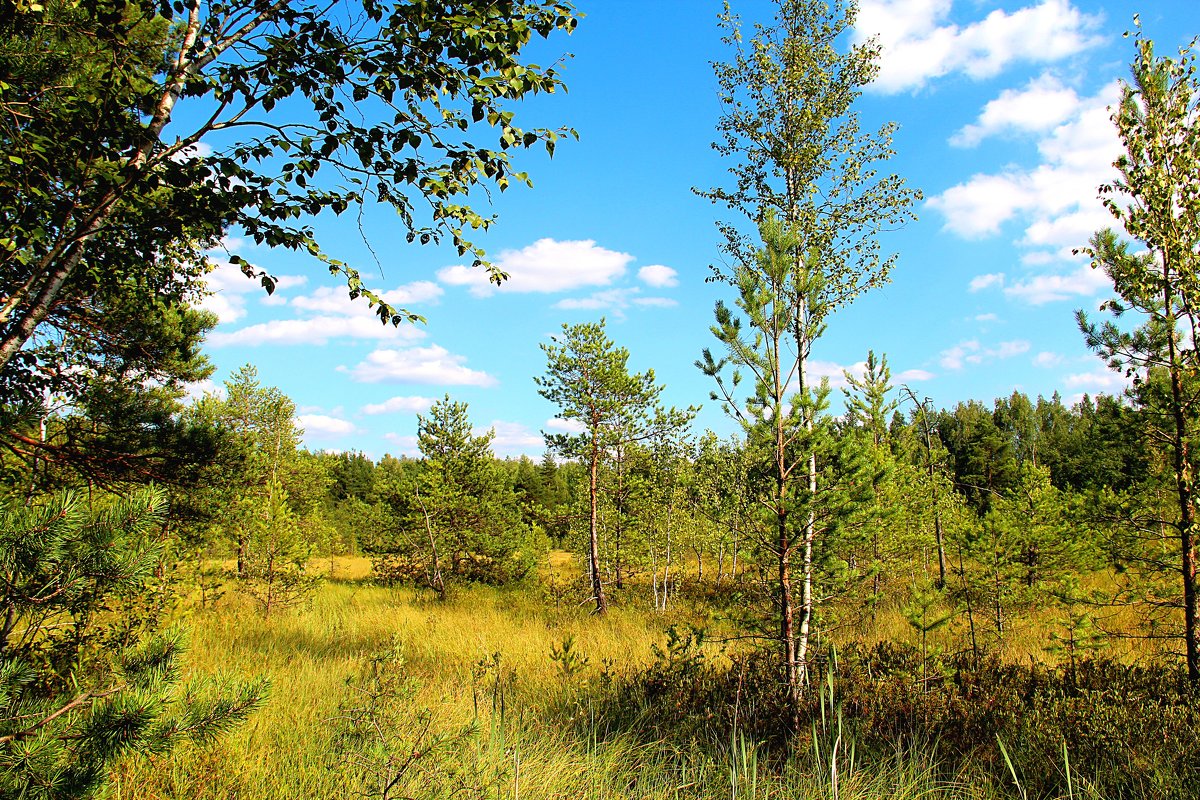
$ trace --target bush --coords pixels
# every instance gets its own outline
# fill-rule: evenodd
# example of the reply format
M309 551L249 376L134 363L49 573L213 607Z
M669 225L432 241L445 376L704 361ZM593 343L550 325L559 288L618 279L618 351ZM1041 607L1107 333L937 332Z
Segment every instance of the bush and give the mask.
M1077 661L1075 667L1008 664L991 655L976 661L964 654L925 660L916 648L887 644L820 657L812 667L815 681L827 681L859 754L884 760L914 743L930 750L952 777L965 769L1000 786L1014 783L1000 743L1011 759L1022 787L1032 797L1068 795L1067 769L1075 792L1085 785L1105 797L1137 798L1200 797L1200 695L1181 670L1162 666L1130 666L1103 659ZM599 714L613 731L630 731L651 741L727 743L736 734L763 743L778 756L788 753L786 689L774 653L761 650L718 665L704 655L700 633L672 633L668 647L647 668L606 673ZM807 740L822 725L822 697L815 687L805 697L801 738ZM790 742L793 750L807 751L808 741Z

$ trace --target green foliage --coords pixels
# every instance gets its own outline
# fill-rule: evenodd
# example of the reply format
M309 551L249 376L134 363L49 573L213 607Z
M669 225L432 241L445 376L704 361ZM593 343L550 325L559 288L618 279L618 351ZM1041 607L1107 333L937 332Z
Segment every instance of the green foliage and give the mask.
M589 665L589 659L580 653L576 646L577 642L573 635L569 635L562 640L561 644L552 645L550 653L550 660L557 665L560 673L564 680L569 681L573 680L576 675L584 671Z
M1132 65L1132 82L1123 87L1121 102L1112 117L1125 150L1115 163L1121 177L1100 189L1106 206L1127 234L1146 248L1134 249L1111 228L1098 232L1084 251L1108 275L1118 297L1102 305L1116 318L1096 323L1080 310L1076 317L1087 344L1113 368L1134 379L1132 398L1149 413L1142 416L1151 446L1163 455L1164 471L1175 485L1176 504L1164 522L1177 530L1179 565L1182 576L1182 627L1186 661L1191 679L1200 683L1200 604L1196 554L1195 439L1200 410L1193 387L1199 368L1197 301L1200 297L1200 187L1200 85L1196 71L1195 42L1180 50L1178 58L1160 57L1138 29L1133 37L1136 55ZM1117 321L1129 311L1142 319L1133 330L1124 329Z
M460 782L457 751L469 742L474 730L471 726L450 734L437 731L430 710L415 707L419 684L405 664L401 646L397 641L391 649L372 656L360 675L347 681L346 699L342 703L335 718L334 766L358 797L388 799L412 796L410 787L417 783L427 788L438 786L448 791Z
M179 660L184 648L180 632L130 628L104 613L116 600L143 592L160 553L153 536L164 519L165 497L161 490L147 489L88 508L77 495L65 494L26 506L7 505L0 514L0 567L3 571L4 626L0 634L0 796L39 798L91 797L106 785L107 770L120 755L131 751L164 752L181 740L208 742L244 719L263 700L265 684L254 682L217 687L180 685Z
M1075 796L1148 798L1192 796L1200 778L1192 762L1196 746L1195 694L1182 672L1165 668L1132 667L1105 660L1081 659L1069 670L933 653L895 645L881 645L873 649L852 647L813 661L823 678L820 690L808 693L800 710L808 746L817 753L807 768L828 780L835 748L841 765L877 763L924 742L946 779L969 780L974 791L988 797L987 787L1012 786L1011 763L1030 797L1066 797L1068 778L1064 770L1063 747L1066 742ZM595 712L605 723L662 747L692 741L728 742L741 736L764 745L763 761L797 747L787 736L787 693L777 669L760 656L737 658L727 667L695 650L696 640L680 636L648 666L609 672ZM1001 751L997 737L1006 744L1008 760Z
M725 43L734 51L731 61L714 65L723 112L718 125L717 152L736 160L730 168L735 186L701 191L701 195L733 209L759 224L774 215L803 238L800 253L815 260L812 270L824 277L820 285L811 288L812 323L820 326L823 316L865 291L884 283L896 257L881 258L876 231L897 227L912 218L911 205L922 197L895 175L880 175L876 166L890 158L895 123L887 123L875 132L862 132L853 104L878 72L878 46L870 42L840 51L843 35L855 24L856 2L823 3L816 0L777 0L774 21L756 26L752 36L744 37L739 19L727 8L721 17ZM751 261L753 246L733 225L722 225L730 254L739 261Z
M607 611L607 600L601 576L599 533L600 495L600 470L609 453L631 443L643 441L690 418L695 410L651 413L663 388L655 384L654 370L630 375L627 366L629 352L609 339L605 330L605 322L564 325L561 334L541 346L547 357L546 376L533 378L540 395L560 407L558 418L581 425L584 432L577 434L544 434L548 448L564 457L581 459L588 469L588 537L587 544L592 597L598 614Z
M575 28L573 8L553 0L506 3L355 2L332 14L319 2L288 2L250 9L242 4L162 4L157 0L52 2L7 4L0 22L0 221L0 296L0 376L17 391L54 360L54 347L25 347L40 328L62 329L91 298L124 294L145 302L159 294L178 300L194 293L207 266L203 252L234 226L256 242L311 254L346 279L349 294L372 303L384 323L419 318L389 304L366 286L356 269L326 254L300 218L375 201L392 205L409 242L447 240L485 264L468 231L488 228L492 221L465 202L474 187L530 183L510 160L510 151L543 145L549 153L567 129L519 128L508 105L521 98L563 87L555 70L524 62L520 52L532 39ZM270 290L275 282L236 255L231 259ZM104 328L104 317L93 306L83 314L83 325ZM271 112L287 107L289 122L281 126ZM493 281L504 277L495 267L487 267Z
M472 433L467 404L453 401L447 396L418 417L418 438L423 468L411 487L412 496L399 538L377 548L373 566L376 576L386 582L402 581L430 587L444 598L449 581L501 584L519 581L536 565L541 549L532 528L521 519L510 476L497 465L491 449L494 430L478 437Z
M314 541L318 538L302 524L288 505L288 494L278 480L271 480L266 488L266 496L258 499L253 509L241 521L246 536L239 589L255 600L265 619L272 613L303 602L311 593L319 578L309 573L309 563L314 551Z

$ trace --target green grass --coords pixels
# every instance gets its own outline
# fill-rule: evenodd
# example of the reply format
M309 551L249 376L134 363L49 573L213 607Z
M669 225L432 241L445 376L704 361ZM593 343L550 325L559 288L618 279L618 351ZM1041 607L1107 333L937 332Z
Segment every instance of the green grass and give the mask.
M650 664L652 644L663 645L667 624L703 621L680 609L667 616L617 606L604 618L589 615L587 606L548 606L538 589L502 591L480 587L458 590L444 604L410 590L371 586L364 559L337 559L331 580L321 585L307 606L264 620L232 590L213 608L183 610L191 634L187 668L192 676L269 677L272 687L268 702L250 721L213 746L184 746L167 755L140 755L124 760L115 772L114 798L162 798L340 798L344 797L565 799L636 798L814 798L845 800L943 798L979 800L1016 795L1016 788L969 778L917 748L864 762L848 735L839 739L834 725L803 739L813 747L784 760L735 734L731 741L647 741L626 730L614 730L594 706L607 666ZM905 627L893 612L882 612L868 638L905 637ZM348 718L371 707L377 727L360 726L355 739ZM373 663L393 684L370 702ZM576 659L570 670L550 655L568 642Z

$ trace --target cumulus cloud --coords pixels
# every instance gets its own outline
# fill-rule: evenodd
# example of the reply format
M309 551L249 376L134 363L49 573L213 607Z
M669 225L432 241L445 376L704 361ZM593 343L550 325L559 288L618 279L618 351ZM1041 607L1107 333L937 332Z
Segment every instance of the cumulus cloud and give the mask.
M828 379L830 387L839 388L848 386L845 375L848 371L854 378L861 378L865 373L866 365L864 361L848 365L843 365L835 362L812 359L808 362L808 375L810 383L814 385L824 379ZM790 391L798 390L798 385L788 387Z
M1014 340L1002 342L993 347L985 347L976 339L963 341L941 352L939 362L943 368L951 370L961 370L966 364L978 365L997 360L1007 359L1028 352L1031 344L1025 340Z
M995 99L987 103L975 123L964 127L950 139L950 144L959 147L973 147L989 136L1013 132L1045 132L1068 120L1079 108L1081 101L1074 89L1063 85L1058 78L1044 73L1020 89L1006 89Z
M337 438L357 432L357 427L351 422L337 417L320 414L302 414L296 416L296 421L299 427L303 429L305 438L311 438L324 439Z
M959 343L943 351L940 355L939 363L945 369L958 370L962 368L968 359L978 353L981 344L976 340L968 340Z
M992 273L976 276L970 282L968 288L971 293L980 291L993 286L1003 286L1005 278L1005 273Z
M638 279L651 286L661 288L678 286L677 271L664 265L648 265L638 269Z
M1012 167L998 174L977 174L926 201L945 218L944 229L966 238L980 238L997 234L1003 224L1019 216L1027 223L1020 244L1031 247L1051 248L1062 255L1087 242L1092 232L1111 223L1111 218L1097 198L1097 187L1114 178L1113 162L1122 150L1107 108L1119 98L1119 84L1114 81L1094 96L1080 101L1066 119L1051 129L1037 142L1041 163L1030 169Z
M1003 273L979 276L970 282L969 291L974 292L993 287L1001 288L1005 296L1029 305L1040 305L1057 301L1092 297L1111 287L1110 281L1102 272L1084 264L1067 273L1055 273L1032 276L1024 280L1006 281ZM974 318L979 321L997 319L995 314L984 314Z
M576 419L563 419L556 417L547 420L544 424L547 429L555 431L576 434L582 433L586 430L586 426L580 421Z
M875 90L890 93L920 89L933 79L958 71L978 80L996 75L1013 62L1051 63L1080 52L1097 42L1098 17L1082 13L1067 0L1047 0L1009 12L997 9L978 22L960 25L951 21L952 0L862 0L855 28L855 39L860 42L874 36L881 47L880 74L872 85Z
M363 414L374 415L398 413L421 413L427 411L435 401L434 398L419 396L396 396L378 404L369 404L362 407Z
M309 294L295 297L290 301L292 306L301 310L324 314L361 315L364 310L373 313L363 298L351 299L345 287L322 286ZM437 283L430 281L418 281L394 289L377 293L386 302L395 306L406 306L436 300L445 292Z
M1071 388L1098 391L1110 394L1118 394L1128 387L1129 382L1122 374L1108 369L1099 368L1089 372L1068 375L1064 379L1065 385Z
M1088 265L1084 265L1069 274L1035 276L1027 280L1015 283L1004 288L1005 295L1017 299L1030 305L1037 305L1074 298L1093 296L1111 287L1109 280L1101 271L1092 268Z
M310 293L286 299L276 294L280 304L285 303L300 312L301 316L270 321L231 331L219 331L207 337L209 344L216 347L235 345L252 346L262 344L287 345L295 344L322 345L333 339L409 341L425 337L425 331L406 323L396 326L385 324L363 298L351 300L345 287L320 286ZM401 306L436 300L444 292L441 287L430 281L420 281L379 293L382 299L391 304Z
M207 395L213 395L219 399L223 399L228 395L224 386L216 383L212 380L207 378L200 381L184 384L183 388L186 398L190 401L194 402L201 399Z
M895 375L893 379L895 383L899 384L914 381L927 381L937 377L932 373L923 369L916 368L903 371Z
M426 347L415 347L402 350L396 349L378 349L369 354L364 361L351 368L343 366L339 367L339 371L347 372L354 381L365 383L410 383L444 385L471 385L489 387L497 384L497 380L485 372L474 370L465 366L466 357L454 354L437 345Z
M261 302L270 302L273 296L267 294L260 281L246 276L238 266L226 261L218 261L215 268L204 277L206 293L199 303L200 307L216 314L221 324L236 322L246 316L247 302L252 297L258 296ZM276 276L275 298L281 291L305 284L308 279L303 276Z
M545 442L543 437L539 432L531 431L522 423L497 420L486 426L475 428L475 435L481 435L489 430L494 431L495 435L492 441L493 450L499 455L537 454L545 448Z
M420 456L418 437L414 435L406 435L389 432L383 435L383 438L395 446L395 455Z
M677 301L663 297L641 297L639 287L605 289L582 298L565 298L556 302L552 307L564 310L608 310L614 312L618 317L622 317L624 311L632 306L649 307L671 307L677 305Z
M625 274L627 266L634 256L598 246L594 240L560 241L544 237L520 250L502 250L493 263L510 277L498 287L488 281L488 274L484 270L462 265L445 267L437 273L439 280L446 285L468 286L474 296L487 296L495 292L553 293L589 286L605 286Z
M333 339L408 341L420 339L426 335L424 331L412 325L404 324L397 326L383 323L379 318L366 314L355 316L340 316L330 315L269 321L226 332L219 331L208 335L207 342L215 347L235 345L251 346L258 345L323 345Z
M1036 354L1032 362L1036 366L1044 368L1050 368L1058 366L1064 363L1065 359L1062 355L1048 351L1043 351Z

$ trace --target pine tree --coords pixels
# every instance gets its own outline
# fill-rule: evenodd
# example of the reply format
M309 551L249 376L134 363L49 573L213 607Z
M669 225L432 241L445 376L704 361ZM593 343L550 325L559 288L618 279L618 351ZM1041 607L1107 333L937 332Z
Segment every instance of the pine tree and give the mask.
M754 35L744 40L737 18L727 11L722 18L734 59L715 66L723 110L716 150L737 161L730 167L735 187L700 193L739 212L757 224L764 247L759 252L734 224L723 225L727 249L735 263L735 275L716 275L737 290L739 306L754 330L748 336L726 306L718 304L715 334L729 353L728 363L753 372L755 386L749 399L733 395L737 383L718 385L729 410L746 420L757 419L772 430L775 482L773 513L777 514L782 661L795 714L806 682L813 607L813 555L818 509L811 504L797 512L799 533L793 532L788 509L794 498L817 495L819 422L826 401L807 373L812 344L822 335L828 315L864 291L884 283L895 259L880 257L877 231L904 223L918 194L906 189L900 177L878 175L876 164L889 158L892 124L864 135L851 105L877 72L878 49L872 44L839 52L840 37L853 25L856 5L812 0L778 0L775 24L758 26ZM798 545L802 574L798 620L790 586L791 559ZM701 367L716 377L727 363L705 352Z
M418 440L423 468L411 487L413 493L403 522L404 538L394 543L376 560L376 570L385 579L414 581L432 589L442 598L446 598L450 581L501 584L523 579L539 558L533 530L523 521L511 477L497 465L491 449L494 430L477 436L472 432L467 403L454 401L447 395L418 417Z
M598 323L564 324L561 334L541 346L547 357L547 375L534 378L540 395L560 407L558 418L583 424L584 432L580 434L545 434L548 447L564 457L583 459L588 469L588 572L597 614L606 613L608 604L601 573L599 526L601 465L612 449L622 444L644 440L653 430L650 414L663 388L655 384L653 370L631 375L627 367L629 351L616 346L606 335L605 320Z
M1125 150L1115 163L1120 177L1100 189L1105 204L1126 233L1146 249L1133 248L1111 228L1097 233L1085 251L1112 281L1117 297L1103 306L1118 316L1131 311L1143 317L1143 323L1130 332L1109 321L1096 325L1080 310L1076 315L1087 344L1115 369L1135 378L1134 397L1147 411L1153 445L1166 456L1174 489L1174 511L1166 522L1177 532L1183 638L1188 678L1200 684L1200 601L1197 568L1196 426L1200 407L1193 383L1200 370L1200 175L1200 88L1193 45L1181 49L1178 58L1160 57L1138 29L1134 36L1136 55L1132 65L1132 82L1125 85L1113 118Z
M122 754L144 750L162 752L181 740L208 742L244 718L263 701L265 684L255 681L216 692L197 683L180 685L180 658L185 648L179 632L120 627L124 621L96 613L119 598L142 593L159 559L157 536L166 512L165 493L150 487L121 498L93 497L89 504L79 494L63 493L27 504L9 502L0 507L0 573L4 624L0 632L0 796L56 800L90 796L100 791L107 781L107 768Z

